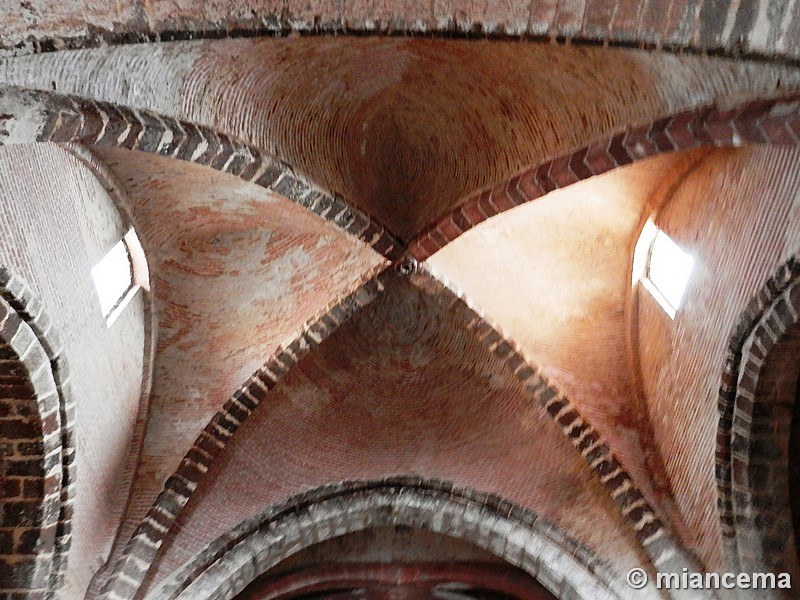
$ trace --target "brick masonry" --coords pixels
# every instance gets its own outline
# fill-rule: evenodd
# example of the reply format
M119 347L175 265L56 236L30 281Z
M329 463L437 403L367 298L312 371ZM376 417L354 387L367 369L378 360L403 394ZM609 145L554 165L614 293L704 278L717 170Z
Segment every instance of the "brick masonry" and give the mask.
M397 259L403 251L402 244L380 224L338 196L328 194L294 174L291 167L261 150L210 128L159 115L150 111L138 110L97 101L48 92L24 90L4 85L0 90L0 145L41 142L77 143L92 146L119 148L154 153L210 167L254 183L299 204L315 214L370 245L377 252L390 259Z
M246 381L202 431L174 474L168 479L149 513L133 534L102 591L109 598L133 598L144 579L166 535L209 467L241 425L269 392L298 361L356 313L383 292L385 281L395 275L395 270L380 266L377 271L369 275L356 290L333 303L320 315L307 321L299 335L283 346L279 347L268 361Z
M538 198L552 191L655 155L706 146L715 147L736 147L746 144L768 144L782 146L800 145L800 96L794 95L784 98L752 102L738 108L724 110L713 106L690 110L640 127L636 127L549 161L471 197L409 243L408 252L419 261L424 260L471 228L502 212Z
M59 339L41 305L24 282L0 266L0 417L2 448L2 515L0 559L0 598L15 597L14 592L24 591L26 598L52 598L63 581L71 539L71 524L74 496L74 419L75 407L70 390L68 372L61 353Z
M451 481L461 486L495 494L530 509L601 554L603 548L615 548L603 558L621 573L634 566L649 564L649 560L601 482L547 414L506 367L465 326L463 319L438 301L440 286L426 286L427 274L393 278L384 293L297 364L240 427L210 467L168 534L145 581L147 593L211 542L243 520L298 493L336 481L380 479L389 475L414 475Z
M573 164L571 157L567 162L565 169L556 165L556 161L552 161L544 173L540 173L537 168L536 182L539 187L539 190L542 194L547 192L549 184L553 186L551 189L569 184L571 176L577 176L576 166L580 165L577 163ZM625 140L624 136L630 135L631 131L623 135L623 139L619 143L619 148L612 148L613 142L608 144L600 154L600 161L613 159L615 163L607 168L624 164L627 159L633 160L638 159L641 152L638 148L636 141ZM796 110L795 111L795 116L792 117L795 121L789 121L789 129L785 125L775 126L775 122L770 121L769 118L761 122L756 121L760 127L765 124L773 129L761 129L762 133L767 132L767 141L777 143L788 143L795 144L797 140L797 127L791 123L796 123ZM594 24L586 31L594 31L597 27L599 22L602 22L602 18L613 18L617 11L616 7L612 8L610 6L606 14L601 10L591 14L586 13L583 18ZM493 199L490 194L490 201L489 205L495 207L499 213L503 209L503 202L514 198L514 192L506 189L506 198L504 200L499 196ZM737 128L747 129L747 123L739 123L734 126L733 133L728 142L723 142L731 145L735 145L739 142L736 138L737 133L740 133ZM143 112L135 118L144 125L137 138L137 141L146 137L147 123ZM657 132L652 129L646 131L643 130L642 136L646 138L651 138L648 141L657 147L658 143L655 140ZM752 134L752 137L744 140L747 141L754 141L758 143L764 143L764 139L757 139L760 135L752 132L752 129L744 132L744 138ZM700 144L706 143L710 145L724 145L719 143L720 140L712 136L711 142L700 140ZM136 137L132 132L130 126L119 135L129 135ZM586 165L588 161L587 160L590 150L586 150L586 156L579 161ZM203 162L204 159L197 161L200 164L210 164L213 166L214 159L209 158L210 162ZM664 150L658 149L658 151L666 151L678 149L678 143L675 142L675 147L670 149ZM558 21L560 23L567 22L562 18L565 16L560 14ZM485 212L477 212L478 219L482 213L484 218L488 218ZM780 141L781 136L792 139L789 141ZM689 127L690 132L695 133L694 126L690 124ZM424 258L425 254L415 255L419 258ZM72 126L67 118L67 128ZM367 25L367 21L365 21L365 27L369 28L372 25ZM455 217L450 219L455 226ZM128 121L129 125L132 123L135 125L135 121ZM83 126L79 126L79 131L83 131ZM206 155L206 152L202 152L201 158ZM556 420L561 424L558 420L558 414L555 414ZM620 154L620 147L625 154ZM603 167L601 166L598 172L602 172ZM132 131L136 132L136 127L134 126ZM737 24L733 21L731 27ZM674 141L670 136L667 136L670 140ZM395 251L393 245L391 252ZM570 421L569 425L575 425ZM689 145L685 147L695 147ZM440 233L445 233L442 229ZM665 126L664 130L669 129ZM471 227L474 223L469 224ZM122 142L124 146L126 142ZM647 155L645 150L644 155ZM593 163L592 168L595 168ZM702 10L701 12L697 14L702 14ZM161 140L163 143L163 136Z
M151 111L226 133L277 156L326 190L338 193L405 241L409 240L476 192L563 154L623 131L629 124L641 124L697 107L718 103L735 106L800 87L800 70L788 66L625 49L487 40L472 41L346 36L195 41L101 48L0 60L0 79L14 86L59 92Z
M716 473L719 492L719 508L727 558L732 567L743 570L784 570L793 563L789 558L795 551L789 500L789 469L788 440L797 383L797 325L800 320L800 259L796 254L776 271L747 306L730 338L718 400L720 418L717 436Z
M214 462L242 424L279 380L338 325L375 297L389 277L412 277L442 303L444 312L463 322L479 343L502 362L520 384L546 412L580 455L605 489L655 568L662 571L698 568L693 556L684 549L635 485L630 476L614 456L609 446L569 399L564 395L524 358L513 342L499 332L444 284L428 275L419 275L420 266L411 259L393 269L385 271L362 287L362 299L357 301L357 293L308 326L307 331L284 350L278 351L209 423L174 475L170 478L149 514L135 534L104 591L107 598L133 598L139 593L175 521ZM236 585L234 576L227 585Z
M456 486L449 482L419 478L390 478L377 481L353 481L324 486L294 497L247 520L214 542L154 591L153 597L165 599L201 597L233 597L258 576L288 556L304 548L337 536L370 528L401 526L423 529L467 541L532 574L558 598L608 599L622 597L621 580L588 549L534 513L499 497Z
M695 559L688 553L670 530L662 521L653 507L639 490L629 474L614 455L610 447L571 399L567 397L528 360L518 345L475 309L469 306L466 299L458 295L449 284L431 277L431 284L450 293L440 294L450 301L449 311L461 314L466 326L487 349L505 364L524 388L548 414L571 444L581 455L615 502L626 522L635 533L637 539L658 571L679 571L685 567L697 569Z
M124 471L115 475L115 479L121 482L125 497L129 498L135 472L141 455L147 421L149 416L153 374L153 361L155 353L155 341L158 325L152 303L153 281L149 280L147 294L142 294L144 313L144 348L143 377L135 424L130 438L129 451ZM99 157L87 147L77 144L64 143L59 145L88 168L107 193L127 227L135 221L131 212L131 203L122 184ZM95 563L97 559L87 557L81 552L80 543L72 545L71 570L76 570L76 566L88 562ZM110 555L106 562L100 570L101 573L111 565ZM120 526L116 542L125 535ZM80 528L81 522L77 518L74 527ZM91 458L87 456L85 460L91 463ZM86 595L93 594L91 588Z
M10 55L115 44L185 39L283 35L294 32L307 34L352 32L409 35L438 35L472 37L490 36L560 40L578 43L648 47L679 51L712 52L734 57L749 55L795 61L800 55L800 10L795 3L760 0L741 2L730 0L585 0L576 3L563 0L511 0L506 2L472 3L461 0L390 0L378 3L359 0L282 1L254 0L245 9L231 1L181 8L148 0L136 0L123 6L84 0L75 0L55 6L43 0L33 0L20 9L10 6L0 13L0 44Z

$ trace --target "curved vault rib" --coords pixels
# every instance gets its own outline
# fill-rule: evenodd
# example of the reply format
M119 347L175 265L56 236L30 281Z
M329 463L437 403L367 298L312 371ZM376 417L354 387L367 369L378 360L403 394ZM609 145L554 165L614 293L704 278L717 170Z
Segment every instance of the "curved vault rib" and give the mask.
M107 598L133 598L146 576L163 540L210 465L223 449L242 423L274 387L298 361L354 315L383 292L386 281L395 275L395 270L381 265L363 278L355 290L329 305L322 313L307 321L294 338L278 348L262 367L251 376L204 428L174 474L169 477L154 504L127 544L111 576L101 590Z
M533 510L597 552L612 546L616 551L606 558L621 571L651 563L600 481L542 408L493 354L464 325L464 314L448 308L451 293L441 294L429 276L410 276L387 281L387 291L294 366L241 426L209 468L163 543L144 585L150 591L209 543L244 519L299 492L336 481L381 479L391 474L431 477L490 492Z
M0 84L0 145L46 142L68 142L149 152L210 167L256 184L272 192L283 196L371 246L375 251L391 260L399 258L403 250L401 243L379 223L338 196L332 196L295 174L290 166L261 150L210 128L145 111L104 102L50 92L28 90Z
M423 287L436 287L438 301L447 305L448 312L456 312L479 343L502 362L513 376L547 413L578 452L612 499L646 555L658 571L679 570L687 565L694 566L694 558L675 540L673 535L635 485L627 472L616 459L608 445L568 399L539 372L528 363L513 343L501 334L461 298L429 274L425 274ZM147 519L143 522L116 568L116 573L107 587L108 598L132 598L145 581L162 543L176 519L217 456L266 394L299 360L326 337L326 330L312 325L285 350L278 353L237 393L224 410L214 417L184 460L179 469L169 480ZM370 294L362 288L364 295L362 303L352 299L339 305L356 302L355 308L363 307L380 292L387 277L396 276L394 270L386 270L372 282L376 286ZM352 309L332 324L323 316L320 323L336 326L353 313Z
M553 593L573 593L569 597L592 598L623 598L626 590L622 587L620 578L589 549L570 537L566 532L529 510L496 496L456 486L449 482L416 477L393 477L377 481L350 481L325 486L300 494L247 519L215 540L186 563L171 577L147 596L148 600L172 600L189 596L193 587L208 593L204 583L229 596L280 561L305 547L352 531L387 525L415 527L466 540L539 577L548 584ZM487 531L476 531L475 520L493 520ZM280 534L284 527L290 530L285 537ZM337 527L328 526L335 518Z
M800 312L800 255L796 254L778 268L749 303L741 315L729 339L718 399L719 422L717 431L716 474L720 519L729 565L742 571L761 568L784 570L791 566L791 551L784 547L792 538L781 526L787 524L777 515L771 515L758 525L761 509L769 504L760 502L756 495L770 496L787 474L778 472L762 490L754 481L767 465L750 465L757 462L759 450L764 455L775 453L782 460L788 460L778 433L786 415L778 411L769 415L769 427L763 425L764 416L758 410L770 401L759 392L759 383L767 369L770 352L789 339L789 331L797 325ZM765 428L771 431L763 437L759 436ZM753 559L761 555L764 564Z
M557 46L533 43L345 37L182 42L73 51L0 61L0 79L23 88L50 90L146 110L211 127L279 157L330 192L336 192L387 227L404 241L415 237L470 194L548 160L621 131L629 123L637 124L715 102L742 103L749 98L769 97L797 86L800 70L790 67L630 50Z
M333 299L349 292L363 274L386 262L370 248L281 197L213 169L153 154L95 147L95 152L126 190L141 241L148 254L154 293L152 298L159 329L150 410L141 458L119 540L105 568L93 578L89 593L94 596L107 579L125 545L150 508L168 476L173 473L203 427L231 395L285 340L290 339L306 320L320 313Z
M748 56L797 62L800 36L793 11L779 5L764 23L749 10L739 11L739 4L702 5L702 10L689 2L672 2L665 12L662 5L644 0L616 6L592 1L557 7L555 2L533 3L521 0L495 5L465 4L447 0L435 2L406 2L401 12L391 3L374 4L356 1L312 4L299 0L285 0L277 11L275 2L253 1L246 11L225 1L182 12L169 5L153 4L137 0L116 9L76 2L42 8L38 0L3 15L5 28L0 39L0 49L13 55L103 46L178 40L259 37L294 34L338 34L352 32L376 35L446 36L451 37L556 40L568 43L652 48L670 52L710 52L733 58ZM83 20L71 18L75 13L85 15Z
M443 216L408 244L408 253L419 261L425 260L467 231L492 217L525 203L535 200L553 191L631 163L661 154L705 146L720 147L735 147L745 144L763 144L781 146L795 146L800 144L800 94L795 93L781 98L755 101L733 109L722 109L714 105L686 111L618 134L547 162L466 199L459 207Z
M466 314L467 329L472 330L480 342L505 365L553 420L559 429L580 454L619 508L625 521L631 528L657 571L679 572L682 568L695 565L696 560L676 538L668 526L663 523L653 507L639 490L626 470L615 457L611 447L592 426L575 405L526 358L518 345L491 322L450 284L436 274L426 270L432 281L452 296L451 306L458 304L458 310Z
M75 400L72 394L66 360L62 353L61 339L44 310L44 306L24 281L0 265L0 344L8 347L16 356L15 360L26 374L33 393L30 404L35 404L31 411L38 417L43 450L40 457L27 453L25 461L35 460L43 485L41 496L41 521L34 530L39 529L35 546L27 551L21 548L26 543L22 538L16 551L20 554L33 554L35 567L31 572L30 584L34 587L45 588L49 597L61 587L66 572L71 540L72 514L75 498ZM30 528L23 512L16 514L12 512L9 519L3 521L3 527ZM0 476L6 476L5 469L13 463L0 460ZM29 503L32 499L26 491L25 500ZM12 441L16 436L10 434L5 438ZM2 499L13 501L12 495ZM58 461L52 460L54 454L58 455ZM13 458L13 453L2 458ZM30 441L19 437L21 442Z

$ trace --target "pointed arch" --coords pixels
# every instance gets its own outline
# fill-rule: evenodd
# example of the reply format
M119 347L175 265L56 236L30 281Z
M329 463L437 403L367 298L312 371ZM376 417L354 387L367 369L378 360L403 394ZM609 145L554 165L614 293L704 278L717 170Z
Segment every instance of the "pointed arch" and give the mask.
M790 457L788 446L789 430L795 404L800 370L798 359L798 327L800 323L800 255L794 255L776 270L742 313L729 341L718 397L719 420L717 433L716 466L719 511L727 558L732 567L742 570L784 569L792 566L787 557L797 550L789 545L793 542L789 483ZM777 381L776 374L785 375L785 381Z
M0 566L6 573L2 579L9 588L37 591L51 598L62 585L71 541L71 525L75 491L75 450L74 429L75 407L66 363L61 351L61 342L40 302L25 282L5 267L0 267L0 420L1 436L10 448L0 459L0 475L6 485L1 500L4 506L3 533L13 538L12 560L0 559Z

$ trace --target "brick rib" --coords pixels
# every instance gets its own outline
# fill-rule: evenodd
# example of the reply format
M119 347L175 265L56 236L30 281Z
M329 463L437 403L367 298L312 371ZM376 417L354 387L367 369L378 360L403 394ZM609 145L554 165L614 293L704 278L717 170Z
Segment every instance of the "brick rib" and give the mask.
M417 477L393 477L374 481L347 481L324 486L301 494L248 519L216 540L150 594L164 600L191 597L195 587L213 595L233 597L258 575L298 549L351 531L399 525L423 529L465 540L492 552L509 563L529 571L558 595L573 598L610 599L625 595L622 582L592 551L567 535L564 531L530 511L497 496L457 486L447 481ZM543 560L549 549L562 558L557 561Z
M796 94L785 98L755 101L733 110L721 110L715 107L702 107L657 120L647 125L632 128L530 169L486 191L477 193L422 232L408 244L408 253L419 261L423 261L473 227L494 216L527 202L535 200L550 192L642 159L669 152L691 149L701 146L734 147L746 144L763 144L793 146L800 144L800 95Z
M13 18L0 38L0 50L3 54L18 55L114 45L205 39L284 36L289 34L320 35L332 34L441 36L471 39L495 38L642 48L682 53L716 54L736 59L749 58L797 62L799 37L796 12L788 9L789 3L770 4L770 20L766 26L757 20L758 3L715 2L630 0L615 3L608 0L586 0L572 3L540 2L513 0L494 5L447 2L412 2L401 5L371 5L350 1L316 5L298 0L286 0L280 4L272 2L252 2L252 11L232 13L231 2L215 3L216 9L171 12L169 18L154 17L146 22L129 14L106 14L93 18L90 14L83 26L50 31ZM132 4L140 10L140 1Z
M320 314L305 323L296 337L277 349L272 355L232 396L204 428L174 474L168 478L154 504L127 544L111 576L101 591L104 597L111 599L134 598L172 525L211 465L241 425L275 386L303 357L382 293L389 278L397 276L396 269L381 267L364 278L355 290L331 304Z
M771 351L800 320L800 254L796 254L783 264L773 273L759 292L750 301L741 315L730 336L718 394L719 420L717 434L716 461L716 476L718 491L718 505L722 532L729 561L736 567L742 560L737 533L752 517L752 506L746 506L748 492L759 493L748 484L750 466L760 458L751 438L753 416L764 399L758 397L757 390L760 376ZM780 549L768 548L764 550L764 558L779 560ZM786 532L781 531L784 541ZM773 418L781 419L779 414Z
M68 369L63 355L60 338L46 314L43 305L24 281L11 273L8 268L0 266L0 315L0 335L13 349L16 342L27 337L25 352L18 354L18 360L33 380L34 389L45 387L47 376L51 377L55 388L31 400L37 405L33 412L41 418L38 441L43 443L41 458L43 489L35 498L41 500L43 511L39 525L41 546L37 546L30 574L46 592L48 597L54 597L63 583L71 540L71 524L75 495L75 441L74 437L75 401L70 386ZM19 526L24 528L25 513L19 513ZM3 521L3 527L14 527L13 521L9 519ZM5 431L3 438L14 439L12 432ZM27 562L21 555L17 570ZM19 578L24 575L21 570L16 574ZM22 555L31 553L17 549ZM47 373L43 381L40 373ZM25 494L27 501L34 500ZM21 581L15 577L17 585Z
M690 571L697 570L696 561L675 537L637 487L627 471L615 457L609 445L582 414L578 407L538 370L524 355L515 342L503 333L445 281L429 271L425 271L448 299L450 309L462 314L465 325L488 350L503 362L522 386L548 414L567 439L581 455L615 503L657 571L679 572L687 566Z
M0 146L7 144L45 142L77 143L91 146L116 147L158 154L210 167L254 183L299 205L367 244L390 260L398 259L403 253L402 243L377 221L343 199L320 189L292 171L292 167L260 149L210 128L150 112L83 98L44 91L36 91L0 85Z

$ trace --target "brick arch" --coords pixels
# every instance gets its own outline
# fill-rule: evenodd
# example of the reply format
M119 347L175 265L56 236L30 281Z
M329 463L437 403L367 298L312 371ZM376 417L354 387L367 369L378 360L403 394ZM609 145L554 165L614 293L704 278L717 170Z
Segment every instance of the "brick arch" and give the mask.
M169 477L149 512L132 536L101 592L109 598L133 598L146 576L165 537L211 464L221 452L243 422L294 365L341 326L382 293L387 279L397 275L395 269L379 266L376 271L367 275L353 291L330 304L322 313L307 321L294 339L279 347L265 363L232 396L204 428L174 474Z
M377 221L341 198L320 189L292 171L292 167L262 150L211 128L146 111L105 102L45 91L34 91L0 84L0 145L46 142L72 143L149 152L210 167L251 182L302 206L347 233L370 245L375 251L390 259L399 258L403 249L401 243Z
M346 534L373 528L400 526L422 529L467 541L527 571L557 597L601 600L626 597L622 579L617 576L588 549L533 513L499 497L456 486L448 482L410 477L337 483L304 493L249 519L213 542L149 595L147 599L170 600L180 598L233 598L258 576L293 554L311 545Z
M0 559L3 587L22 590L52 598L62 584L68 557L75 486L74 460L75 452L73 432L75 408L59 339L39 302L24 282L0 266L0 436L5 444L0 471L3 483L2 498L4 520L0 529L6 557Z
M716 472L719 495L718 503L727 557L733 566L741 570L767 569L782 570L793 568L791 557L793 553L792 518L789 497L789 463L788 440L798 381L800 348L800 255L795 255L777 269L743 312L729 342L718 400L720 417L717 435Z
M467 329L471 330L488 351L501 360L523 387L548 414L567 439L577 450L600 481L619 509L625 522L633 531L639 543L658 572L678 572L685 567L698 571L697 559L682 546L668 526L660 518L657 511L643 495L625 468L615 457L612 449L573 402L527 358L517 344L467 300L449 283L438 275L427 272L439 287L448 293L441 295L448 298L451 310L459 311Z
M175 473L168 479L153 506L132 537L102 592L109 599L131 599L137 597L164 540L200 481L241 425L275 386L303 357L361 309L383 292L390 278L414 276L424 271L427 285L437 288L437 295L491 353L500 359L529 394L541 405L605 487L652 564L659 571L700 570L696 558L680 544L613 453L609 445L581 414L575 404L526 359L516 345L447 285L428 272L411 258L391 268L384 268L355 291L332 305L323 314L308 322L299 336L276 352L233 396L203 430Z
M253 0L246 11L230 0L181 12L173 7L155 7L143 0L133 0L123 13L117 8L92 6L82 3L66 4L66 16L51 8L41 25L20 10L1 15L6 31L0 38L0 47L13 55L110 45L180 40L307 34L357 33L379 35L432 35L471 38L495 37L566 41L570 43L648 48L679 52L713 53L734 58L749 57L797 61L800 56L800 11L790 3L775 4L767 0L740 3L723 0L714 2L637 0L622 2L597 0L569 3L552 0L512 0L500 3L473 3L451 0L368 3L361 0L344 0L340 2L309 3L303 0L287 0L281 3ZM76 13L83 14L85 21L70 18ZM39 2L34 2L28 10L36 11Z
M664 153L703 147L735 147L745 144L766 144L796 147L800 142L800 94L793 94L782 98L754 101L733 109L708 106L683 112L642 126L630 128L625 131L549 161L466 199L457 208L443 216L408 244L408 253L418 260L423 261L467 231L494 216L520 205L537 199L550 192L634 162Z

